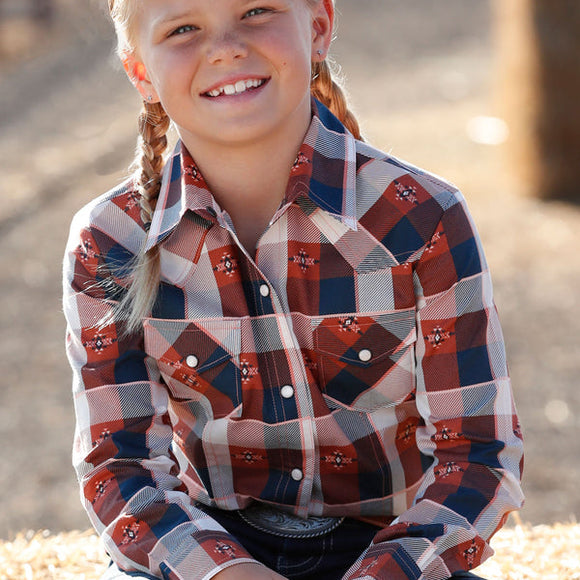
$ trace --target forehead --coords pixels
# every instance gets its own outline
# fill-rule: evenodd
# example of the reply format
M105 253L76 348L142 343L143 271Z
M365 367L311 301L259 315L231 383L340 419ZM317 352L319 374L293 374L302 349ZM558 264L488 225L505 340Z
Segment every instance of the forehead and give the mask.
M164 13L171 15L174 13L187 13L191 11L208 9L214 11L221 11L229 9L240 9L246 6L253 7L257 7L256 0L125 0L125 3L131 4L136 11L158 14ZM299 5L316 5L320 0L270 0L274 8L278 5L288 6ZM270 7L265 4L264 8Z

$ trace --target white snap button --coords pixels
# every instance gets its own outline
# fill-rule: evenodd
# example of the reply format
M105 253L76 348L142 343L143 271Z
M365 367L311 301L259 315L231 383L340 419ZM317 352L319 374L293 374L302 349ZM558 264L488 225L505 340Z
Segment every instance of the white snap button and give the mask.
M195 368L197 367L199 363L199 359L194 355L188 355L186 359L186 364L191 368Z
M303 477L303 473L300 469L294 468L291 473L291 477L296 481L300 481Z
M268 297L270 294L270 289L268 285L266 284L262 284L260 287L260 294L264 297Z
M286 385L281 388L281 396L286 399L291 399L294 395L294 388L290 385Z
M368 362L371 360L372 356L372 352L368 349L363 349L358 353L358 357L361 362Z

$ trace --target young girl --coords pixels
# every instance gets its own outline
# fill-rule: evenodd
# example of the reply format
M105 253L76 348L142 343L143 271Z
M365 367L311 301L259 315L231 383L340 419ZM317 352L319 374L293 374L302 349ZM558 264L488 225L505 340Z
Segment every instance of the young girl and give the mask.
M78 425L74 454L84 504L113 561L105 577L184 579L442 579L473 576L469 572L492 553L487 541L523 499L520 488L521 443L487 265L462 196L453 186L362 143L357 125L325 63L334 25L332 0L108 0L127 74L144 99L136 176L81 210L74 220L65 262L65 305ZM165 163L163 157L170 119L180 140Z

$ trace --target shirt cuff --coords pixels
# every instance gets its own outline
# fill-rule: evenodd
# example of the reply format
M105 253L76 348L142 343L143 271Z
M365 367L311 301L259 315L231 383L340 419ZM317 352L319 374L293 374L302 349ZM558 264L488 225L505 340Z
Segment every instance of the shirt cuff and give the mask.
M258 563L235 538L222 529L198 529L192 530L191 524L183 524L164 537L155 547L150 554L152 570L159 570L162 578L174 580L189 580L193 578L201 580L208 580L224 569L242 563Z

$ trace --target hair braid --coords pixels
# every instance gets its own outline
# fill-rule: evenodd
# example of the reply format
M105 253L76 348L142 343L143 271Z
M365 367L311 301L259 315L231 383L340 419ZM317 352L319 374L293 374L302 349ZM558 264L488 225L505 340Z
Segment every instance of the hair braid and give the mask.
M163 154L167 146L167 132L169 128L170 120L160 103L149 103L144 100L142 112L139 117L139 139L137 157L134 164L138 169L137 186L141 195L141 214L144 224L150 224L159 193L161 180L161 175L164 163Z
M141 215L145 228L149 228L156 205L161 183L161 176L164 164L163 154L167 146L167 132L169 128L170 120L161 104L144 102L142 111L139 118L139 138L136 158L134 164L136 175L135 185L140 194ZM153 246L149 251L145 251L145 244L133 263L130 286L127 293L119 305L117 312L126 322L126 332L131 333L139 330L143 317L148 316L156 300L160 276L160 255L158 246Z
M313 78L311 86L311 91L312 95L324 104L345 126L353 135L357 139L362 139L359 124L352 112L349 110L346 97L342 89L333 78L330 66L326 60L313 63Z

